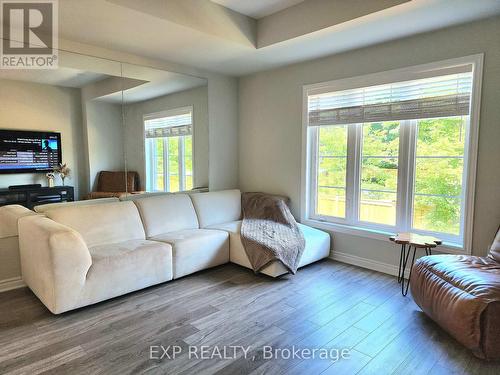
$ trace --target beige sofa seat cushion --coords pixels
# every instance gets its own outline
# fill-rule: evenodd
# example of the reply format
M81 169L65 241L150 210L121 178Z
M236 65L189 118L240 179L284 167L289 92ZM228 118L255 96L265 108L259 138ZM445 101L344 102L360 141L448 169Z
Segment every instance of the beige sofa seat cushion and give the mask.
M196 213L189 195L185 194L166 194L168 195L153 196L135 200L133 201L137 206L144 224L147 238L151 238L160 234L187 229L198 229L199 227Z
M236 189L234 190L229 190L200 193L190 194L198 217L200 228L205 228L212 225L220 224L240 220L241 218L241 192Z
M299 223L299 227L303 232L306 243L305 248L299 263L299 268L329 256L330 250L330 237L328 233L304 225ZM224 230L228 232L230 237L230 261L247 268L252 268L245 251L240 237L241 221L232 222L211 226L206 229ZM279 262L274 262L260 272L269 276L276 277L287 273L286 268Z
M124 242L90 247L89 251L91 255L92 264L88 272L80 306L91 304L160 283L172 280L172 248L170 244L145 240L130 240Z
M173 263L173 275L174 279L208 268L227 263L229 260L229 237L226 231L200 229L188 229L159 235L151 238L151 240L164 242L172 245Z
M79 205L61 206L56 209L51 209L46 212L46 216L59 223L69 226L81 234L88 247L92 247L105 244L118 243L130 240L145 240L145 233L139 213L133 202L113 202L111 203L92 205Z

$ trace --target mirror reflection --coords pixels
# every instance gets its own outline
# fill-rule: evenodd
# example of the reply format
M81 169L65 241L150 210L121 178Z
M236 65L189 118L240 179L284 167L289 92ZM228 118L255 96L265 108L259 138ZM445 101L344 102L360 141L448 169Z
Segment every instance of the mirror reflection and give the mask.
M0 128L2 132L2 170L0 174L0 186L4 187L22 185L29 185L54 188L65 185L65 189L55 189L53 194L46 193L39 199L31 204L84 199L98 186L97 177L101 170L124 170L122 113L120 101L109 100L109 97L121 92L122 87L120 63L94 57L60 51L59 58L59 68L52 70L0 70Z
M23 149L17 150L10 146L8 152L15 156L1 164L6 168L0 174L0 186L39 184L43 188L54 188L58 196L47 194L48 201L37 201L38 204L65 201L123 197L129 195L197 190L207 190L209 181L209 151L208 88L206 79L88 56L60 51L58 70L0 70L0 126L3 142L12 145L14 140L20 148L22 142L30 142L30 155Z
M122 98L124 119L124 151L127 174L127 180L137 182L135 190L129 190L132 194L160 192L175 192L191 190L205 190L208 186L208 151L209 147L208 104L208 92L206 79L130 64L122 64L123 83L132 82L137 84L124 85Z

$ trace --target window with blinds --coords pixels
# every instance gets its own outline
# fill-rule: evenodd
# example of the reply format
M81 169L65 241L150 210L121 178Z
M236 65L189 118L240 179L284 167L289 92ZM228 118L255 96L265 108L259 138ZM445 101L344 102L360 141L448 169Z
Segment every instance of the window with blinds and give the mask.
M145 138L158 138L174 136L192 135L192 111L190 107L183 109L146 116L144 120L145 128Z
M469 114L472 78L471 66L464 67L465 72L416 80L354 89L308 96L308 117L310 126L365 123L455 116L464 116Z
M477 120L471 121L471 112L478 97L477 89L474 96L474 82L483 59L474 57L410 68L378 74L307 86L304 90L304 99L307 169L304 190L307 194L305 219L348 225L353 227L388 232L409 231L436 235L449 242L463 247L465 227L471 227L466 214L471 206L471 182L474 177L470 167L470 152L477 149Z
M145 157L146 165L146 184L148 191L158 191L175 192L193 189L193 111L191 106L176 109L144 116Z

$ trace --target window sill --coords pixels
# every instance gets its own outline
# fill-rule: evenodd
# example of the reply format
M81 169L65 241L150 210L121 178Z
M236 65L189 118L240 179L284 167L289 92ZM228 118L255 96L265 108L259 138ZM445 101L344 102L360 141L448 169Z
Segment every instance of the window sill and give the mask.
M341 233L360 237L373 239L387 242L390 236L396 235L395 233L386 231L347 225L329 222L310 219L304 219L301 223L315 228L333 232ZM444 241L442 245L437 248L437 251L452 254L471 254L465 250L461 244Z

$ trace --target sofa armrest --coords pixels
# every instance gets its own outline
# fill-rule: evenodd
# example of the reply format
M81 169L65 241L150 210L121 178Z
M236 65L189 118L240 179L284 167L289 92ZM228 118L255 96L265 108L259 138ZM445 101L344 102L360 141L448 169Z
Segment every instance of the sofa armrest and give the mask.
M19 205L8 205L0 207L0 238L14 237L18 235L18 220L22 217L32 215L36 215L35 212L23 206Z
M63 312L75 307L80 296L86 280L87 273L92 263L91 256L87 246L79 233L69 227L42 216L29 216L19 219L19 237L22 273L23 280L47 307L50 311L56 314Z

